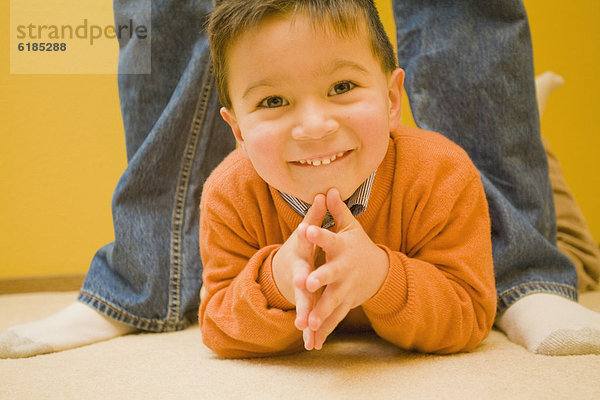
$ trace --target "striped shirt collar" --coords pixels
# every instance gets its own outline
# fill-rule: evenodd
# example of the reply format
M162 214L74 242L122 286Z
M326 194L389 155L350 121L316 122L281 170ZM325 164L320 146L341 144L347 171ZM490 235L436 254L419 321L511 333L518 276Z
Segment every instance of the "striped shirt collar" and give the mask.
M354 217L357 217L366 210L376 171L365 181L361 184L351 197L346 200L345 202ZM279 192L282 197L291 208L303 217L305 216L311 205L293 196L280 192ZM335 221L328 211L322 225L323 228L328 228L335 225Z

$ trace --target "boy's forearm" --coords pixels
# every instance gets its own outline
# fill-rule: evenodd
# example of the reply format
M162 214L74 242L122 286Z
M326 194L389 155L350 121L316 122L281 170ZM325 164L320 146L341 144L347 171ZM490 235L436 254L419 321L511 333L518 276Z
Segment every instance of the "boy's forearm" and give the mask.
M363 309L374 329L381 337L403 348L424 352L447 353L470 350L482 341L490 332L494 319L496 304L493 276L485 274L480 275L477 280L463 281L464 277L454 276L443 268L421 260L408 257L402 253L389 251L390 259L390 272L380 291L363 305ZM491 267L491 258L487 265Z
M204 281L207 291L200 308L200 325L204 344L216 353L226 357L257 357L271 355L295 353L302 350L302 333L294 327L295 316L294 307L278 291L272 278L271 269L272 255L279 246L269 246L258 251L244 264L237 265L234 260L227 264L225 253L236 254L225 250L213 242L212 253L204 252L211 255L202 259L205 267Z
M290 303L294 305L296 304L294 292L293 279L293 269L289 262L287 262L281 259L285 256L277 251L273 257L271 267L273 280L277 289L284 298Z
M362 306L376 332L386 339L404 348L425 352L448 353L471 350L489 334L494 321L497 300L493 267L490 223L486 198L479 176L475 176L461 186L456 186L457 191L450 201L436 197L428 200L432 210L423 210L424 219L411 221L420 228L408 233L404 240L408 243L418 244L407 247L408 254L387 249L390 265L389 274L380 291ZM439 211L444 201L449 207L443 212ZM452 192L445 191L445 196Z

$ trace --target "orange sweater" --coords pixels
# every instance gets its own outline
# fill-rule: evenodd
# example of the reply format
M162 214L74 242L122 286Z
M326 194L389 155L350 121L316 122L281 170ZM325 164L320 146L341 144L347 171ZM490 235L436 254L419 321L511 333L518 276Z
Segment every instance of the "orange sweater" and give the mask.
M352 318L352 325L371 326L378 335L402 348L425 352L450 353L472 349L488 335L494 321L496 302L488 208L479 174L464 151L443 136L432 132L404 127L391 134L388 151L377 172L366 211L357 218L370 238L388 253L390 266L388 276L379 291L360 307L362 318ZM200 322L204 344L224 357L251 357L293 353L303 350L302 332L294 327L295 307L282 296L274 282L271 267L272 257L303 219L281 197L277 190L265 183L239 149L228 156L214 171L204 185L201 203L200 248L204 267L203 276L206 292L200 307Z

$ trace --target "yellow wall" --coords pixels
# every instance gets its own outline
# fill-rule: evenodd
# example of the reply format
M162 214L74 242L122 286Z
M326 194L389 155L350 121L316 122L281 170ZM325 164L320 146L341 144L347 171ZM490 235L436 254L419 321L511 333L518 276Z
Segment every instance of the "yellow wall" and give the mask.
M10 74L8 54L9 48L9 2L3 0L0 11L0 255L0 278L60 274L85 273L97 248L113 239L110 204L113 189L125 165L123 130L117 96L116 75L22 75ZM107 11L111 12L111 2L105 2ZM119 48L115 41L115 52Z
M115 75L18 75L9 73L9 2L2 2L0 13L0 202L0 278L77 273L84 273L96 249L113 239L110 206L112 192L125 165L124 144ZM563 163L566 176L586 215L596 239L600 239L600 211L597 199L600 194L600 162L597 155L600 144L600 101L597 95L600 91L600 84L597 74L600 70L600 34L596 26L600 18L600 3L595 0L583 0L573 3L543 0L526 0L526 5L531 19L537 72L551 69L563 75L568 83L550 99L543 122L543 130ZM379 0L388 31L393 29L389 3ZM105 2L109 12L112 3Z
M531 25L536 73L552 70L564 77L566 83L551 96L541 122L542 133L547 137L562 166L568 184L580 205L596 241L600 241L600 159L599 155L600 141L600 47L600 3L596 0L580 0L572 2L552 0L526 0L525 4L528 12Z

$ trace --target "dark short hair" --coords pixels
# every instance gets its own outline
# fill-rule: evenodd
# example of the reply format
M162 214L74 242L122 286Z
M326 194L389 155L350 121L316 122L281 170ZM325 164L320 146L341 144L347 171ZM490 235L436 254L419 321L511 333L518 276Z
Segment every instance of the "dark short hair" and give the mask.
M217 84L217 88L222 105L231 110L232 106L228 88L226 55L233 42L248 30L257 27L268 17L296 15L300 12L307 14L316 26L327 26L333 28L336 34L341 36L356 35L359 31L361 24L361 17L366 23L374 56L378 59L384 72L391 72L397 68L397 62L392 45L383 27L377 10L372 0L222 0L216 2L216 6L210 17L207 30L209 34L213 66Z

